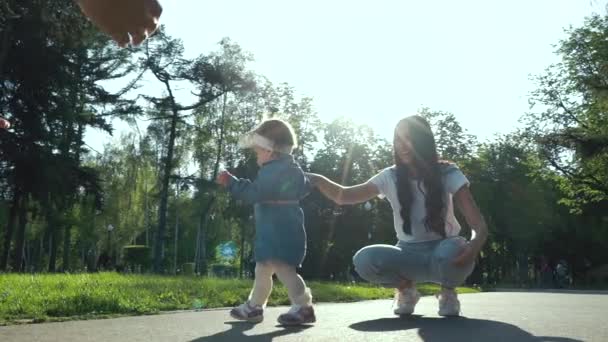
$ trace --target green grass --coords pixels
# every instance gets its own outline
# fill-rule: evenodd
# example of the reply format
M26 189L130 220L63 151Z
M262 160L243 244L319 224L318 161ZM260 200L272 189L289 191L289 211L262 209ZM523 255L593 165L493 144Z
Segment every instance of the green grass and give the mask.
M0 324L9 324L23 322L37 322L108 317L123 315L152 314L164 311L225 307L241 304L247 297L252 285L252 280L162 276L150 275L124 275L113 273L100 273L96 274L40 274L32 275L10 274L0 274ZM389 298L393 296L393 290L364 284L346 284L310 281L306 283L311 287L315 302L348 302L362 300ZM277 305L288 304L287 290L276 281L274 289L268 305ZM420 284L417 289L424 295L434 294L440 289L434 284ZM475 289L458 288L459 293L479 292Z

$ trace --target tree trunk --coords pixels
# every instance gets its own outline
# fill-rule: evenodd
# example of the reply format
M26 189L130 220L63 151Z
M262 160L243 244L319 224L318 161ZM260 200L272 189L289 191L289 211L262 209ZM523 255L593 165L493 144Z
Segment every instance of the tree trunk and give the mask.
M8 54L10 42L11 42L11 37L13 33L13 24L9 22L11 21L10 16L12 15L11 6L14 5L12 1L6 1L4 7L5 5L6 15L10 18L6 18L6 22L1 32L0 39L0 74L3 74L5 62Z
M197 226L197 233L195 243L195 251L194 258L193 262L194 262L195 273L200 273L199 263L200 247L201 224L200 219Z
M43 237L39 237L37 241L36 265L36 272L41 272L44 268L42 263L43 259L43 254L44 248L43 243L44 245L44 241Z
M63 258L62 271L65 272L69 271L70 267L70 262L71 240L71 228L69 224L65 226L64 235L63 254Z
M177 274L177 268L178 250L178 246L179 224L179 213L178 209L179 193L179 183L177 186L176 198L175 207L175 220L174 241L174 251L173 270L174 274Z
M47 216L48 227L49 249L49 257L48 272L55 272L56 270L57 246L57 242L58 236L54 218L50 212Z
M240 261L239 274L240 278L243 278L243 276L245 260L244 252L245 248L245 225L241 223L241 227L240 231L241 235L240 248Z
M205 226L207 222L208 218L208 214L216 199L214 195L209 201L205 207L201 212L199 219L199 231L197 234L198 239L197 242L197 251L198 251L196 263L200 274L207 274L206 236Z
M172 106L172 117L170 129L170 133L166 159L164 165L164 169L161 188L159 214L159 220L155 246L154 259L154 270L157 274L162 272L162 267L167 213L168 200L169 182L173 165L173 159L178 117L179 112L172 96L170 94ZM169 91L171 91L167 81L166 85Z
M160 106L162 110L167 109L167 104L172 113L169 140L167 151L166 159L164 163L161 184L158 227L155 240L154 261L154 271L160 274L162 266L164 247L165 233L167 224L166 220L167 216L168 196L169 180L173 166L173 159L176 134L176 129L180 111L193 110L206 104L214 100L224 94L222 93L215 95L208 99L196 103L190 106L185 107L177 104L170 83L171 77L160 70L160 68L151 67L150 70L158 80L164 84L167 91L168 96L156 104Z
M206 255L206 235L205 226L214 203L217 197L213 196L211 197L207 205L201 212L199 220L199 226L197 234L196 250L198 253L195 262L198 269L201 274L206 274L207 270ZM219 172L219 170L225 135L225 119L227 99L227 93L224 89L223 97L221 118L220 119L220 133L219 131L220 138L218 141L212 177L212 181L216 179Z
M143 182L144 180L144 208L145 240L145 245L149 247L149 229L150 221L148 203L148 193L147 182L147 178L144 173Z
M225 119L226 109L227 97L227 93L224 92L223 98L222 111L220 121L220 125L219 130L220 138L218 142L216 153L216 158L212 178L212 182L216 178L218 173L220 164L223 147L225 135Z
M10 249L13 233L17 219L17 216L19 208L21 195L20 192L16 191L13 199L9 215L9 218L4 238L4 244L1 256L0 257L0 270L5 272L7 267L10 253Z
M16 233L15 253L15 257L13 265L13 270L20 273L23 269L23 255L25 236L25 232L27 224L27 202L26 198L22 198L21 204L19 210L19 222L18 229Z

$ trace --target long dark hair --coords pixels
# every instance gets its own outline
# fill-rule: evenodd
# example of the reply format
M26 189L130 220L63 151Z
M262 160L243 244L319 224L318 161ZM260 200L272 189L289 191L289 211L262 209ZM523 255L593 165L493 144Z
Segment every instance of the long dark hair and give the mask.
M428 121L421 116L416 115L403 118L397 125L394 137L394 162L396 166L397 186L397 193L401 208L400 214L403 220L403 232L411 236L411 207L413 199L413 192L411 180L412 168L416 170L417 179L421 180L424 186L426 214L425 223L426 229L435 232L445 238L445 206L444 193L441 174L441 163L438 157L436 143ZM395 144L399 138L397 130L407 127L413 151L413 160L409 165L402 162L396 151Z

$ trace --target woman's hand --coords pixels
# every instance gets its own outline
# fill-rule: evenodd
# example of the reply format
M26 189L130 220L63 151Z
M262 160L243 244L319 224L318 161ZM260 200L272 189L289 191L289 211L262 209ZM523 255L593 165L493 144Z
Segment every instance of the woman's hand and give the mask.
M162 13L162 8L157 0L76 0L82 11L99 29L109 35L117 42L119 46L123 47L131 43L134 45L139 45L157 29L159 25L158 21Z
M456 266L463 267L472 263L474 263L480 251L475 249L469 242L468 244L464 246L461 252L452 262L452 264Z

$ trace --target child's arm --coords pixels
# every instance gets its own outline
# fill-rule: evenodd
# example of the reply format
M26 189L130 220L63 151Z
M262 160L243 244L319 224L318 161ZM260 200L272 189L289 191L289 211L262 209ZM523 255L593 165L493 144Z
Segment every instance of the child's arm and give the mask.
M266 180L265 174L259 174L257 179L253 182L247 179L240 179L234 176L227 171L223 171L218 177L216 182L222 185L237 199L242 200L247 203L252 203L266 199L270 199L269 193L272 188L272 184Z
M121 46L127 46L131 41L133 45L138 45L154 32L158 27L158 20L162 12L162 8L157 0L76 0L82 11L99 29L109 35Z

